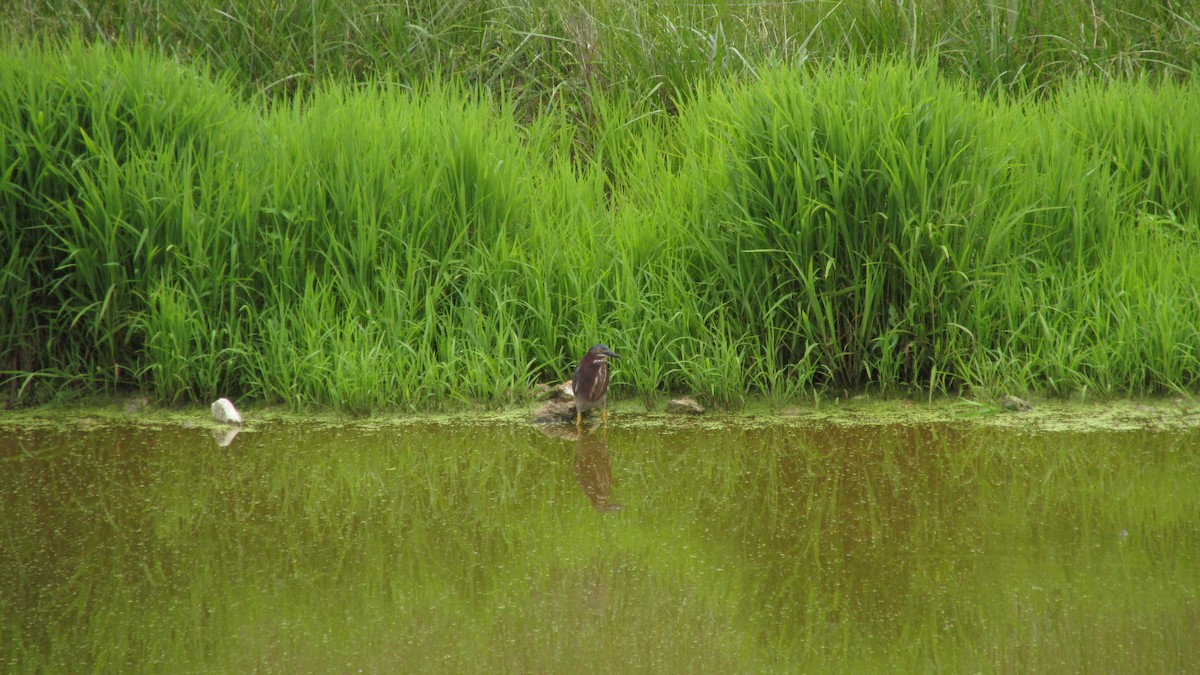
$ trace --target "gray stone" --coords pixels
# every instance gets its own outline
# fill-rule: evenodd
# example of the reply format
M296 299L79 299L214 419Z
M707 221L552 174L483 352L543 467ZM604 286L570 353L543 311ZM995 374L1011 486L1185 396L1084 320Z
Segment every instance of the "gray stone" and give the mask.
M1009 395L1004 395L998 399L998 403L1004 410L1020 412L1031 410L1033 406L1023 399Z
M683 397L685 398L675 399L668 402L666 408L666 412L670 414L681 415L698 415L702 414L706 411L700 404L690 397Z
M236 408L230 400L226 398L221 398L211 404L211 413L215 422L240 426L243 422L242 418Z
M138 397L127 400L123 406L123 411L128 414L133 414L143 412L149 408L150 402L148 398L144 397Z

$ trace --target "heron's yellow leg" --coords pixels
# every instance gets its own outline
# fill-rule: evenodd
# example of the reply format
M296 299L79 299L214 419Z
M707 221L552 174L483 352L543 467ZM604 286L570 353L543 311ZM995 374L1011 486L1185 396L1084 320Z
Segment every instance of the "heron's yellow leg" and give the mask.
M608 427L607 426L607 413L606 406L602 406L601 411L602 419L604 428Z
M582 416L581 412L577 412L576 424L577 426L577 432L581 432L581 422Z

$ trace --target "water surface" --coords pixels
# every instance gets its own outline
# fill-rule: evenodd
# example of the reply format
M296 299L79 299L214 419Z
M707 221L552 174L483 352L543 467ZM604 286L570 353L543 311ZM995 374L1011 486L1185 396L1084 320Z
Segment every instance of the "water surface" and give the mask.
M221 448L209 430L105 424L88 427L0 426L0 659L9 671L328 672L820 672L824 671L1181 672L1200 662L1200 433L1194 431L1029 432L953 423L853 426L798 422L757 428L613 427L576 437L565 427L549 435L527 425L399 423L336 426L275 423L254 426Z

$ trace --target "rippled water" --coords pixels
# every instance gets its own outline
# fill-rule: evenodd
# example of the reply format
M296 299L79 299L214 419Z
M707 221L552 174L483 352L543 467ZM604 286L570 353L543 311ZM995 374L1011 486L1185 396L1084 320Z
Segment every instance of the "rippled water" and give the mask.
M208 430L101 425L90 428L0 427L0 660L9 671L438 672L775 672L854 671L1177 672L1196 668L1200 642L1200 432L1154 431L1028 433L950 423L853 427L799 423L751 429L656 426L549 435L522 424L390 424L335 427L279 423L253 427L221 447Z

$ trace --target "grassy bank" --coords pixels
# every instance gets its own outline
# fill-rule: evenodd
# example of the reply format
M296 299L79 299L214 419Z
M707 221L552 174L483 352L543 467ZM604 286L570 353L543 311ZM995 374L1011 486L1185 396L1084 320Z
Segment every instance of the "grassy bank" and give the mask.
M629 356L617 372L619 394L649 397L681 389L729 402L753 392L784 402L816 387L1118 393L1195 390L1200 380L1200 215L1200 92L1192 79L1072 80L1046 96L986 94L929 61L850 62L763 70L752 83L735 78L699 86L670 117L629 92L594 90L589 155L579 155L574 114L559 106L530 119L517 97L476 96L474 87L438 79L419 86L330 84L292 101L246 103L235 82L149 53L71 43L51 50L8 45L0 56L0 252L0 367L6 393L21 399L135 387L169 402L229 395L358 411L434 407L453 399L503 401L523 394L533 381L566 377L583 349L601 339Z

